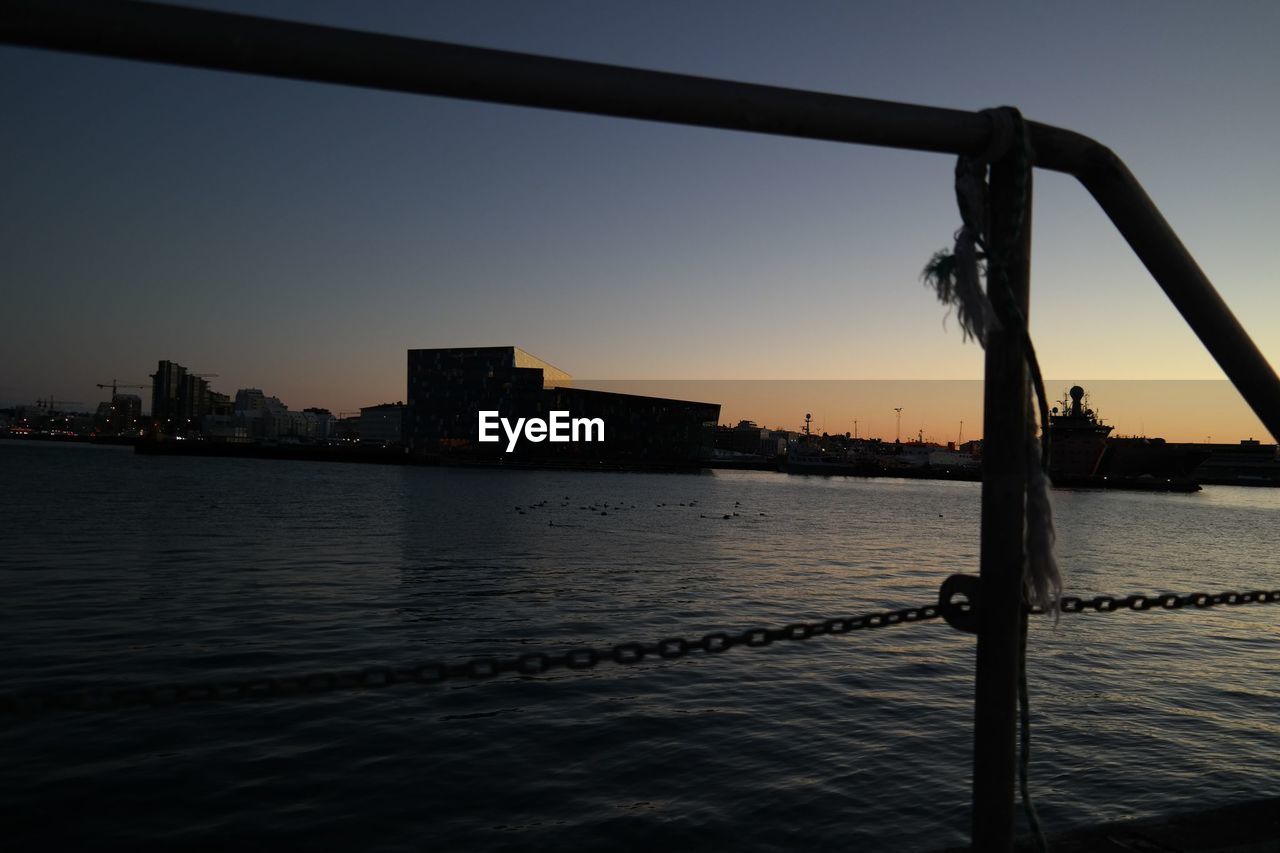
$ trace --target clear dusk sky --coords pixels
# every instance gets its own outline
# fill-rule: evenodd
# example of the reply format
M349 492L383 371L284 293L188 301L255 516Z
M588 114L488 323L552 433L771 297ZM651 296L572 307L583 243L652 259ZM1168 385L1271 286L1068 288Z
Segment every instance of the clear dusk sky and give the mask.
M513 343L580 377L600 379L980 379L983 359L917 279L922 266L958 227L949 157L498 106L0 47L0 273L4 320L0 343L0 402L14 405L47 396L96 404L99 381L145 382L161 357L216 375L216 390L259 387L295 408L317 405L340 411L403 397L407 348ZM1274 366L1280 363L1280 4L1272 2L879 3L677 2L225 2L192 5L542 54L956 108L1018 105L1028 117L1085 132L1113 148L1129 165ZM1222 374L1085 191L1066 176L1036 173L1031 326L1046 375L1068 381L1131 379L1220 380ZM1176 405L1141 423L1147 433L1196 440L1209 428L1181 420ZM981 412L975 408L910 428L945 438L962 417L976 436ZM1267 436L1242 406L1214 440ZM1095 397L1104 414L1124 407Z

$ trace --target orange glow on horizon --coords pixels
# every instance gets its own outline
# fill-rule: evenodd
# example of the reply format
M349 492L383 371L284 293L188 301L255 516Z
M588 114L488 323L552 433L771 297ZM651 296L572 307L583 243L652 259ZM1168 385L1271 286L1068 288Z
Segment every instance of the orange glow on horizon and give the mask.
M576 386L721 404L720 423L732 425L747 419L769 428L802 430L805 412L812 413L814 432L854 433L862 437L893 440L897 434L895 407L902 407L901 437L904 441L918 437L944 444L962 437L966 441L982 437L982 382L975 380L574 380ZM1268 444L1274 441L1231 384L1220 380L1045 380L1051 406L1058 405L1066 389L1077 383L1086 389L1089 406L1097 411L1103 421L1116 427L1113 435L1143 435L1178 442L1234 443L1251 438Z

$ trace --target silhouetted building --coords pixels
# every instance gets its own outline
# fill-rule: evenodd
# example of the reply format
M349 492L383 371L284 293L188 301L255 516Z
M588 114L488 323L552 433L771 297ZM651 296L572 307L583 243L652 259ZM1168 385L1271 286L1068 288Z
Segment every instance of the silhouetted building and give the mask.
M408 386L404 429L407 447L416 455L452 454L507 462L589 464L648 467L693 465L709 455L720 405L572 388L572 376L516 347L495 347L409 350L408 355ZM520 418L549 419L552 412L561 411L574 418L603 420L604 441L581 440L562 442L520 440L510 452L505 434L498 442L479 442L479 411L493 411L513 424Z
M401 402L365 407L361 407L358 431L360 444L384 447L402 446L404 442L404 423L405 405Z
M186 368L170 361L160 360L156 373L150 375L153 381L151 414L157 423L163 426L171 423L178 415L180 406L179 402L186 375Z
M199 429L203 417L211 412L211 398L207 381L201 376L189 373L185 367L171 361L160 360L156 373L151 375L153 382L152 417L162 432L176 434Z
M408 381L405 431L410 450L431 453L452 449L471 449L476 443L478 432L477 412L482 409L497 410L509 415L532 400L546 388L571 383L571 377L566 373L516 347L480 347L468 348L408 350Z
M210 390L208 393L208 414L221 417L225 416L229 417L233 414L234 410L232 399L229 395L224 394Z
M261 389L251 388L237 390L234 401L234 412L256 411L266 408L266 398Z
M309 407L302 410L307 426L308 436L318 441L327 441L334 438L335 428L335 418L331 411L325 408Z
M758 456L768 459L784 454L787 446L788 436L784 431L773 430L762 427L749 420L742 420L735 427L723 426L717 427L715 435L715 448L735 454Z
M142 399L136 394L115 394L109 403L100 404L97 428L104 434L109 435L136 434L142 425Z
M334 423L332 438L340 442L347 443L359 442L359 414L336 418Z
M210 394L207 380L192 374L187 374L184 378L182 391L179 402L179 408L180 416L187 425L199 424L201 418L210 411Z
M137 435L140 423L141 411L141 399L135 395L113 395L112 400L99 403L92 422L92 433L105 436Z
M238 416L230 414L210 414L203 417L201 423L201 431L204 438L211 441L235 443L245 443L251 440L248 429L244 423Z
M260 388L246 388L236 391L234 406L234 420L248 438L263 441L311 442L317 438L317 416L300 411L291 411L277 396L266 396Z

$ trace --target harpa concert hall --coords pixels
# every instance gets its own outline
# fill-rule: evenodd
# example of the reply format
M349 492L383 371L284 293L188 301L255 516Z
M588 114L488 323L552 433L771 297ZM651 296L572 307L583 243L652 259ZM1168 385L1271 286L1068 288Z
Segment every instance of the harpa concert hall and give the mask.
M571 375L515 346L408 350L404 435L410 454L421 457L513 464L552 464L638 468L694 467L710 455L720 405L573 388ZM498 429L499 441L480 442L479 414L483 411L495 412L512 424L521 418L550 420L552 412L566 412L573 418L601 419L605 425L603 441L520 441L509 451L507 435Z

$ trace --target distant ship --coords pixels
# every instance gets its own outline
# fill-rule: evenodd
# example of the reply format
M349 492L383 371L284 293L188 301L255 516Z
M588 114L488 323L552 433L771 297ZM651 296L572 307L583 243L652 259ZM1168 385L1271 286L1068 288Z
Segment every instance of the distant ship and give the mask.
M1083 388L1077 385L1070 389L1070 403L1064 398L1060 407L1054 407L1050 416L1050 476L1055 485L1068 485L1101 477L1099 466L1106 449L1108 437L1114 427L1102 424L1092 409L1086 407Z
M1065 396L1060 408L1055 406L1050 416L1050 476L1055 486L1072 487L1141 489L1164 491L1197 491L1201 487L1192 480L1192 473L1210 454L1206 451L1168 446L1163 438L1110 438L1113 427L1102 423L1094 410L1088 407L1083 388L1077 385L1069 390L1070 403Z
M832 476L893 477L976 480L981 478L981 462L973 454L956 449L954 445L942 446L925 442L922 437L914 442L885 442L878 439L857 439L846 436L825 436L821 438L806 434L802 439L790 442L783 463L783 471L794 474Z

